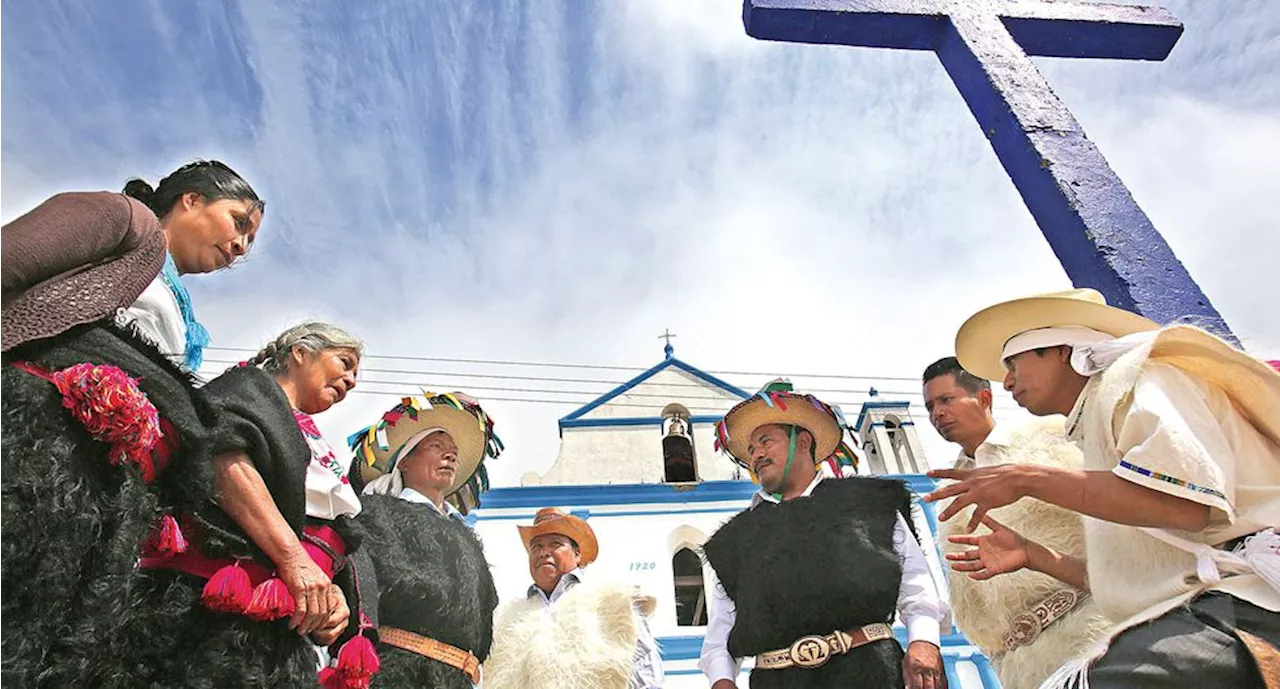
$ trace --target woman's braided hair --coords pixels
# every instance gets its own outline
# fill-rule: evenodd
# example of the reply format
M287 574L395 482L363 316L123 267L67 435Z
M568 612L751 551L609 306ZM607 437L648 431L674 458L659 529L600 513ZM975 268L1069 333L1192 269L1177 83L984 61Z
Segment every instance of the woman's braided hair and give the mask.
M357 357L362 356L364 347L362 342L338 326L328 323L312 321L300 324L286 330L247 361L244 365L259 367L268 372L277 373L287 372L292 361L291 356L294 347L301 347L309 354L331 349L347 349L355 351Z

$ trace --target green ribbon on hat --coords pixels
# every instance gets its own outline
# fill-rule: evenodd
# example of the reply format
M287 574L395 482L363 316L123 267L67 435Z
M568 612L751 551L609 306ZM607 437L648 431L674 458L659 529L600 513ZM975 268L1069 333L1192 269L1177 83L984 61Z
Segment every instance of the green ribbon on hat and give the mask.
M788 458L787 462L784 468L784 475L782 485L785 486L785 483L789 476L789 472L791 468L794 457L797 432L795 425L791 425ZM782 501L782 493L781 490L773 494L774 498L780 502Z
M788 380L779 378L766 384L757 394L765 393L780 392L793 393L794 389L792 383Z

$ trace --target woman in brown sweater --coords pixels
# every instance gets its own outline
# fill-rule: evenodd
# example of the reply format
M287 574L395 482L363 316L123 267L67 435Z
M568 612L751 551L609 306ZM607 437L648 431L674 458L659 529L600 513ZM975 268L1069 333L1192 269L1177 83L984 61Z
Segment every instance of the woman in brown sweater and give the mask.
M61 193L5 226L0 234L0 282L3 288L3 424L2 517L3 678L24 686L129 686L129 670L118 667L119 645L147 642L111 634L129 619L128 592L135 584L139 545L150 532L160 506L207 501L213 481L211 457L222 451L219 413L196 388L191 373L198 368L207 335L196 319L180 275L219 271L249 251L261 223L264 204L245 180L223 163L199 161L182 167L152 187L133 179L122 193ZM281 558L280 576L296 599L319 601L296 623L303 634L318 629L330 616L329 580L308 558ZM271 504L266 494L247 497Z

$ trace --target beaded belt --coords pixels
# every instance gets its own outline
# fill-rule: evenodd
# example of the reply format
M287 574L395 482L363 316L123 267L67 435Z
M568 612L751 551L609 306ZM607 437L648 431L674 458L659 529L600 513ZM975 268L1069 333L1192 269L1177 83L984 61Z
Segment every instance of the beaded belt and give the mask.
M378 629L379 638L382 642L446 664L465 673L473 685L480 683L480 667L478 659L470 652L439 641L397 628L382 625Z
M1010 629L1004 638L1004 650L1008 652L1018 647L1032 643L1045 628L1071 611L1083 600L1088 597L1088 593L1072 588L1065 588L1057 591L1042 600L1038 604L1014 617L1010 624Z
M846 653L854 648L877 641L894 638L890 625L880 623L868 625L848 632L838 630L830 634L805 636L798 639L788 648L757 654L755 668L769 670L796 667L811 669L823 665L834 655Z

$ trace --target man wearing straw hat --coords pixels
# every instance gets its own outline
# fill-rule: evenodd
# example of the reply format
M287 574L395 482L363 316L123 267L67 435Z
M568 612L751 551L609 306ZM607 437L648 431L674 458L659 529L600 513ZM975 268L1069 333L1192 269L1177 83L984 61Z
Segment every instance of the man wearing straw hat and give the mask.
M844 687L900 689L943 689L948 685L940 651L940 624L946 612L910 523L910 495L903 481L847 475L856 460L842 441L843 427L838 411L811 396L794 393L786 381L776 381L732 409L717 427L717 444L756 477L762 486L749 508L726 523L704 545L704 554L720 580L712 595L711 615L699 665L716 689L734 688L742 657L755 656L752 689ZM905 656L890 628L896 607L907 628L909 644Z
M1037 415L1065 414L1067 435L1083 449L1083 471L1030 465L1005 465L931 472L932 476L959 481L933 492L927 499L955 498L939 518L946 520L972 505L971 530L989 510L1029 497L1086 514L1086 561L1061 562L1058 577L1072 585L1088 584L1102 612L1120 622L1103 642L1058 671L1046 687L1275 687L1280 678L1280 539L1273 528L1280 522L1280 373L1213 335L1189 326L1165 326L1108 305L1096 290L1073 290L1000 303L971 317L957 334L957 356L967 371L992 380L1001 380L1020 405ZM981 547L969 552L971 560L986 566Z
M661 689L664 680L660 652L644 618L653 611L654 599L640 595L636 589L602 577L587 577L582 570L595 561L600 549L595 534L585 520L555 508L539 509L531 526L517 527L528 554L532 583L525 599L505 607L496 617L492 657L485 667L486 689Z

